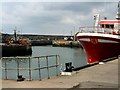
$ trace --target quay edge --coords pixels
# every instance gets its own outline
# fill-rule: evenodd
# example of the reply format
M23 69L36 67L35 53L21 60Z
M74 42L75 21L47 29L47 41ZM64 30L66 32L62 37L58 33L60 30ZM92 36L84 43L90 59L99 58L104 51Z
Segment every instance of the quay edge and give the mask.
M18 44L15 44L11 45L1 45L2 49L2 57L16 56L18 56L31 55L32 53L32 49L30 45L24 45Z
M24 81L19 83L15 81L11 80L2 80L2 88L44 88L48 89L53 88L64 88L74 90L74 89L85 88L85 89L87 88L91 90L97 90L95 89L104 90L118 90L118 66L120 63L119 64L118 59L115 59L102 65L97 64L97 65L87 68L81 70L74 74L70 76L60 76L54 77L50 79L39 81L38 80L32 81ZM108 73L110 74L105 74Z
M56 47L54 46L65 47L79 47L77 48L81 47L82 48L81 44L77 41L71 41L59 40L53 40L52 42L52 46Z

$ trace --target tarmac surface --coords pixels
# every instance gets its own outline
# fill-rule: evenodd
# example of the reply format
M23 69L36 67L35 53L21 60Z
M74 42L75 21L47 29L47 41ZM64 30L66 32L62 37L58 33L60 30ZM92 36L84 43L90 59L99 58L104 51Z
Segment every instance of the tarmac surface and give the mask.
M99 64L86 68L80 70L75 72L75 73L70 76L56 76L49 79L45 79L41 81L37 80L27 81L27 80L19 82L15 81L17 80L0 80L0 82L2 81L2 88L64 88L68 89L69 87L69 89L82 88L112 88L114 89L110 89L108 90L113 90L119 86L118 83L119 80L118 75L119 77L118 70L118 65L120 65L120 63L118 59L113 60L108 62L105 62L105 64ZM119 88L118 90L120 90Z

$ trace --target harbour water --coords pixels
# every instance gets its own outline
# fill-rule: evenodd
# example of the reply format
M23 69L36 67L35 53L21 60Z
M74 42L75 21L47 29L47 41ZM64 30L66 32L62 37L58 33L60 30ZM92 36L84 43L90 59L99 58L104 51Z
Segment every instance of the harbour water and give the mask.
M80 48L75 48L63 47L59 47L45 46L36 46L32 47L33 52L32 53L32 55L33 57L38 56L53 55L59 55L60 57L60 64L63 64L67 62L72 62L74 67L79 67L87 64L86 58L85 54L84 49Z
M44 56L51 55L58 55L60 56L59 63L60 66L58 70L58 74L60 71L60 69L61 65L63 70L65 67L65 63L72 62L72 64L75 68L83 66L87 64L86 57L84 50L85 49L80 48L76 48L60 47L52 47L51 45L49 46L33 46L32 49L32 57ZM8 78L9 80L9 78L12 79L17 79L17 70L10 70L7 72ZM7 62L7 68L17 68L16 65L17 67L16 63L16 60L10 59L8 59ZM27 59L22 60L18 61L20 62L20 67L23 68L27 68L29 64ZM32 79L34 80L38 80L38 73L40 72L36 71L32 71ZM21 74L24 76L22 77L29 78L28 75L28 71L26 70L21 70L20 73ZM44 69L41 71L42 75L41 73L42 78L46 78L47 76L47 71L48 70ZM57 68L51 68L50 71L50 76L54 76L56 74L56 70L55 69ZM31 63L32 68L34 68L38 66L39 65L35 63L37 63L37 60L32 60ZM2 78L5 79L5 73L3 70L2 74ZM2 60L2 67L5 67L4 60ZM43 67L45 63L46 64L45 62L41 62L41 64ZM54 61L52 62L52 60L50 60L49 64L54 62Z

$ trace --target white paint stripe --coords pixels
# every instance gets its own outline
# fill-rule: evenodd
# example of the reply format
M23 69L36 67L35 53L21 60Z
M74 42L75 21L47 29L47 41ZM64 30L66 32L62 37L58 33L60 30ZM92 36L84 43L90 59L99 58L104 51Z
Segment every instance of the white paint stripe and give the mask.
M98 39L98 42L105 43L120 43L116 41L115 41L102 39ZM82 38L78 40L82 41L86 41L90 42L90 38Z
M85 41L90 41L90 39L88 38L82 38L78 40Z
M120 39L120 36L118 35L107 34L95 33L79 33L78 32L77 37L80 36L95 36L104 37L113 38Z
M107 43L118 43L120 42L109 40L98 39L98 42Z

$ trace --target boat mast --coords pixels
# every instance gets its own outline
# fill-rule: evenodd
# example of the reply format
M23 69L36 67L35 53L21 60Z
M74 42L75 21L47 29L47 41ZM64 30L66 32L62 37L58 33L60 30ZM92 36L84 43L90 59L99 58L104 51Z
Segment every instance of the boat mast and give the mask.
M17 41L17 37L16 28L15 26L14 35L14 40Z
M116 17L117 20L120 20L120 0L118 3L118 9Z
M97 26L98 27L99 27L100 15L101 14L96 14L94 17L94 29L96 33L98 30Z

